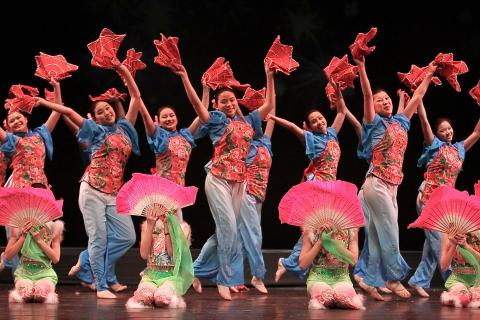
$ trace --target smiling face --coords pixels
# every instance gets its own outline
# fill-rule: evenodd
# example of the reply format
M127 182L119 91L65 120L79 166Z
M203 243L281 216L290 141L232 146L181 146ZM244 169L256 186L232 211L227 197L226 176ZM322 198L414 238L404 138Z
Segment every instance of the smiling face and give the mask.
M112 125L114 124L116 119L116 115L114 110L113 108L108 102L104 101L98 101L94 106L93 112L94 114L94 119L97 124L104 125Z
M392 115L393 109L392 101L388 94L384 91L379 91L373 95L373 100L375 112L380 115L385 117L389 117Z
M238 104L236 97L233 91L229 90L225 90L220 92L217 96L215 100L214 107L218 110L226 114L230 118L235 116L236 112L237 112Z
M326 134L327 132L327 122L323 115L318 111L312 111L307 117L307 123L309 127L313 132Z
M28 132L28 121L26 117L22 114L19 112L12 112L7 115L7 126L8 130L14 133L17 133Z
M451 143L453 138L454 132L454 131L449 121L445 119L442 119L438 124L436 131L436 136L442 141L449 143Z
M164 107L166 108L163 108L159 111L158 116L159 126L163 128L164 129L171 131L176 131L178 120L175 112L172 108L168 107Z

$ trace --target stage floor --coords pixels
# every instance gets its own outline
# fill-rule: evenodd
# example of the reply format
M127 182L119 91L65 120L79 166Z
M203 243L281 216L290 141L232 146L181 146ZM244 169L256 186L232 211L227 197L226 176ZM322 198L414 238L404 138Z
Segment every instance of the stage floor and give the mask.
M441 289L431 290L431 298L427 299L416 297L406 300L391 296L391 301L383 302L376 302L370 298L366 298L366 310L362 311L344 310L318 310L308 311L307 306L308 300L306 294L305 287L271 287L269 295L263 295L252 289L247 293L232 294L233 301L220 300L215 287L207 287L202 294L197 294L191 288L185 297L187 305L186 310L164 309L152 309L128 310L124 307L126 300L132 295L135 288L130 287L126 292L118 294L118 298L113 300L98 300L94 293L78 285L60 285L57 289L60 300L59 305L31 304L8 304L7 299L9 285L4 284L0 286L0 319L130 319L220 319L224 320L231 319L347 319L351 320L370 319L404 320L409 319L474 319L480 317L480 310L474 309L463 309L441 306L439 298Z

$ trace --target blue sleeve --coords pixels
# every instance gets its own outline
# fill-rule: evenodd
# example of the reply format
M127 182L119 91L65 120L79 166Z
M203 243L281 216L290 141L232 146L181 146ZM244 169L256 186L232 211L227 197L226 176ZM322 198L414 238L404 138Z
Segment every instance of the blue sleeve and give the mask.
M435 156L443 145L445 145L445 142L440 141L437 137L434 136L434 138L431 144L423 148L422 153L420 157L417 162L417 167L420 167L428 165L434 158Z
M190 128L182 128L179 132L180 135L190 144L192 148L195 148L196 146L193 135L191 133L189 129Z
M7 133L7 136L5 141L1 146L1 151L4 153L7 158L11 159L16 150L16 145L19 138L15 136L15 135L11 133Z
M309 160L313 160L317 158L325 149L326 145L329 140L334 139L338 142L337 133L333 128L329 127L328 126L326 135L313 134L312 132L308 131L304 131L305 141L305 153Z
M382 120L378 114L375 114L374 120L370 123L363 122L362 125L361 138L361 142L358 146L357 151L357 157L366 161L369 162L371 157L372 151L372 143L374 130Z
M465 158L465 154L466 152L464 144L464 141L462 141L454 144L454 147L458 150L459 154L459 156L462 160L462 162Z
M400 113L393 116L393 117L402 127L406 132L408 132L410 128L410 120L402 113Z
M209 121L201 126L194 135L194 139L198 139L203 137L209 135L214 145L223 134L227 125L228 125L228 121L226 116L223 112L217 111L210 111L210 117Z
M77 138L78 142L83 150L91 150L93 142L99 138L104 138L105 134L104 130L96 123L92 120L88 119L83 119L83 123L80 129L77 134Z
M147 134L147 141L151 149L154 153L156 155L165 153L167 151L169 143L169 139L166 130L155 125L155 131L153 135L154 136L151 136Z
M117 124L124 132L130 141L132 145L132 152L137 155L140 155L140 153L138 135L135 129L131 123L127 119L123 118L118 121Z
M262 146L266 147L271 157L273 157L273 154L271 140L268 136L264 135L260 139L260 143L261 141Z
M255 137L259 138L263 136L262 121L261 117L260 119L260 114L258 110L255 110L251 112L246 116L245 115L245 120L254 130L254 137Z
M49 160L52 160L53 152L53 140L50 132L44 123L43 125L34 129L33 132L40 135L44 142L47 156Z

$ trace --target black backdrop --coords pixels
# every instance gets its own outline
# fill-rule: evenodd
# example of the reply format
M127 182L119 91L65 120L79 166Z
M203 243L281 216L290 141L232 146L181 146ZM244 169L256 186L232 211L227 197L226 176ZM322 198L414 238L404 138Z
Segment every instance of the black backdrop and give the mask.
M479 117L478 108L467 92L480 78L480 27L472 5L444 5L419 2L388 2L388 6L358 1L332 1L327 4L322 1L282 0L268 2L240 0L234 1L173 1L98 0L79 2L67 2L45 1L33 3L14 1L2 9L1 28L3 58L0 93L6 98L9 86L18 82L42 88L49 86L44 80L33 76L35 69L34 56L41 51L50 54L63 54L69 62L81 66L72 78L62 81L64 103L85 115L89 105L88 94L98 94L113 86L123 88L117 75L110 71L93 68L89 64L91 56L85 44L97 38L102 28L107 27L115 32L128 34L118 54L122 60L127 49L133 47L142 53L148 69L137 72L137 80L145 102L152 112L161 104L172 104L177 108L181 125L187 126L194 116L179 79L168 70L152 63L156 53L152 42L161 34L180 37L179 46L183 61L197 90L201 94L200 77L217 56L223 56L231 62L236 78L257 88L264 86L263 58L276 35L281 35L283 43L294 45L294 57L301 65L290 77L279 74L276 78L278 114L299 124L307 108L319 107L331 122L334 115L329 109L324 93L326 82L322 70L334 55L340 57L349 52L348 48L358 32L367 32L372 25L378 27L378 33L373 42L378 48L367 59L367 71L373 86L380 85L388 90L392 97L400 84L396 76L396 71L407 72L411 64L426 65L440 52L454 52L456 60L465 60L471 71L459 77L463 92L457 93L447 84L429 89L425 101L430 119L446 115L454 120L456 140L463 139L470 133ZM274 156L267 197L263 211L264 248L291 248L299 234L297 228L279 223L277 205L282 196L290 187L298 182L307 163L301 144L283 128L276 128L272 139ZM64 246L85 246L86 238L82 218L77 206L78 182L83 170L75 140L61 121L53 133L55 146L54 159L47 164L47 174L56 196L64 199L64 218L67 229ZM415 166L421 151L422 140L419 122L414 117L404 166L405 178L399 189L399 218L402 250L419 250L423 241L422 231L407 230L406 225L417 217L414 206L417 188L422 179L422 170ZM203 166L212 154L210 142L204 139L193 152L187 174L187 184L198 186L200 190L195 206L184 209L184 217L193 227L194 247L199 248L214 231L214 225L203 193L204 173ZM346 123L339 136L342 152L337 178L361 185L367 165L356 158L355 149L357 140L350 124ZM126 180L134 172L148 172L154 164L154 156L147 146L141 119L136 124L140 137L142 157L132 156L127 167ZM478 179L479 147L475 146L468 154L456 187L473 192L473 183ZM344 94L348 106L359 119L362 112L362 97L358 81L355 89L348 89ZM39 125L49 114L44 110L35 110L30 125Z

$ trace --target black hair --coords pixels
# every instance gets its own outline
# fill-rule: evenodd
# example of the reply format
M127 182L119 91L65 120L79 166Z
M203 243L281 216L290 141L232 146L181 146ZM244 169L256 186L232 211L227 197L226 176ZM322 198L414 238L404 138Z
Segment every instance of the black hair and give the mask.
M306 125L309 127L310 127L310 122L308 118L313 112L320 112L321 114L321 111L317 109L313 108L312 108L308 110L307 111L304 116L304 120Z
M440 117L436 119L434 124L435 132L435 134L438 130L439 125L443 122L448 122L453 129L453 125L451 119L446 117Z
M165 109L169 108L170 109L174 111L172 112L174 112L176 116L177 114L177 110L171 105L162 105L164 106L160 106L157 110L156 114L159 118L160 117L160 113Z
M223 88L218 88L218 89L214 91L213 97L216 103L218 103L218 96L222 93L226 91L228 91L232 92L235 96L236 97L237 95L234 89L226 87L221 87Z

